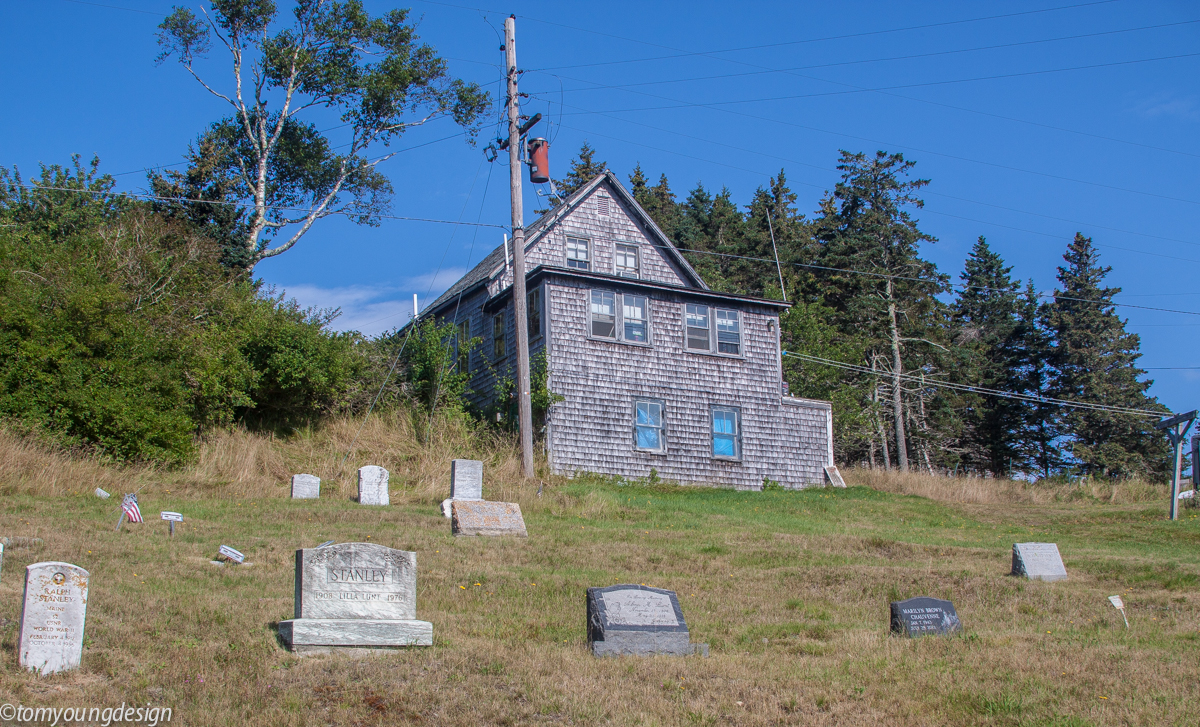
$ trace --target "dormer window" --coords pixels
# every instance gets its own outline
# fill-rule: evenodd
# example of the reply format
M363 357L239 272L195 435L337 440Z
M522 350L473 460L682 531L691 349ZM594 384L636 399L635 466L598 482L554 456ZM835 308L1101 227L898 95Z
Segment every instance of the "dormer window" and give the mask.
M590 269L590 242L587 238L573 237L568 236L566 239L566 267L586 271Z

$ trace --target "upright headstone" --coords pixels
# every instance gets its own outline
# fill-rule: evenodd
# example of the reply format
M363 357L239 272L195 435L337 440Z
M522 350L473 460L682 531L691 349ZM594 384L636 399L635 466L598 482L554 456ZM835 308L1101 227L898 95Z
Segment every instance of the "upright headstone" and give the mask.
M1064 580L1068 577L1056 543L1040 543L1030 542L1013 544L1012 557L1012 569L1011 574L1017 576L1024 576L1031 580L1041 580L1051 582Z
M388 485L389 474L387 470L382 467L373 465L368 465L358 469L358 500L361 505L389 505L390 501Z
M19 665L24 668L37 671L43 675L77 668L81 662L89 578L88 572L80 567L62 562L42 562L27 566L18 644Z
M319 498L320 486L320 477L308 474L298 474L291 477L291 497L294 499L315 499Z
M445 517L451 517L451 502L458 500L482 500L482 481L483 465L482 461L456 459L451 462L451 496L442 502L441 508Z
M297 551L295 569L295 618L279 623L279 633L288 649L301 654L323 652L341 648L380 649L432 645L432 623L416 620L416 554L369 543L343 543Z
M830 466L824 467L824 471L826 479L826 483L834 487L842 488L846 488L846 484L835 464Z
M693 644L675 592L636 584L624 584L608 587L587 589L587 618L589 647L595 656L626 655L686 655L698 652L707 655L707 644Z
M526 538L527 534L519 504L513 503L482 501L461 501L455 500L451 502L452 514L452 533L456 536L501 536L508 535Z
M945 635L959 632L962 628L954 606L951 601L925 597L917 597L890 603L891 619L891 632L911 637L929 635Z

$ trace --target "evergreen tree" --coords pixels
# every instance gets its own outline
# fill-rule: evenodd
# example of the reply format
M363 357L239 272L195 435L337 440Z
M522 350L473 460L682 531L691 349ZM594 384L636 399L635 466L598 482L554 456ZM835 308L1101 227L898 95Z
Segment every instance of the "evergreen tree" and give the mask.
M545 209L535 210L535 214L543 214L561 203L596 177L607 170L607 164L602 161L595 161L595 151L585 139L577 157L570 162L568 173L564 179L554 180L553 188L554 192L549 197L549 207Z
M1116 315L1112 299L1121 289L1102 285L1112 267L1102 266L1091 239L1077 233L1064 256L1066 265L1058 267L1057 277L1063 289L1055 289L1055 298L1048 313L1048 322L1055 336L1053 359L1057 373L1057 397L1076 401L1162 411L1168 410L1146 393L1153 381L1138 380L1146 372L1135 365L1141 354L1139 336L1125 331L1125 321ZM1153 420L1128 415L1074 408L1065 414L1071 452L1082 474L1110 477L1139 475L1164 476L1171 466L1166 439L1153 429Z
M648 186L648 181L639 163L630 177L631 192L636 200L666 235L674 241L678 217L677 202L665 174L661 175L659 183L653 187Z
M1023 294L1017 301L1017 325L1004 346L1003 358L1014 363L1008 369L1006 390L1033 397L1053 396L1055 377L1052 358L1053 336L1046 323L1050 305L1039 302L1040 297L1030 279ZM1065 459L1059 445L1062 434L1063 410L1059 405L1033 401L1021 403L1022 415L1014 444L1014 470L1043 477L1049 477L1061 469Z
M943 368L938 360L948 349L936 339L945 337L944 306L935 296L946 288L947 280L932 263L920 257L919 244L937 239L921 231L908 210L924 206L917 193L929 180L907 178L915 162L906 161L901 154L876 153L874 157L842 151L839 167L843 175L832 194L821 202L822 217L814 223L815 234L824 245L821 263L828 267L865 272L869 274L833 273L826 278L827 301L839 312L844 332L870 337L866 363L884 374L871 397L878 407L889 410L897 463L902 471L909 470L910 422L917 428L912 432L928 464L935 449L927 404L933 391L905 375L933 377ZM890 462L883 421L876 422L886 464Z
M1013 356L1020 351L1012 346L1012 338L1019 325L1018 300L1019 284L1010 277L1012 266L1005 266L1001 257L990 249L984 237L980 236L967 260L961 277L964 285L953 306L952 318L955 329L955 348L960 364L957 374L960 381L994 389L1007 389L1011 371L1019 368L1022 362ZM1017 454L1016 450L1024 409L1023 403L1013 399L969 393L961 397L965 408L962 414L964 428L962 440L964 463L970 469L990 472L997 475L1007 474Z

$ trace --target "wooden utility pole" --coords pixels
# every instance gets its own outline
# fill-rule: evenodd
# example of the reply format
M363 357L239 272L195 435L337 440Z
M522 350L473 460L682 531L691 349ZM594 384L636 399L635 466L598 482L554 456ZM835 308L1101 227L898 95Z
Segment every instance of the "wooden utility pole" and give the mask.
M1174 462L1169 513L1171 520L1178 520L1182 451L1182 442L1197 415L1197 411L1193 410L1161 421L1155 425L1156 429L1165 430L1168 437L1173 447ZM1193 487L1195 480L1195 469L1193 469Z
M521 450L523 477L534 478L530 379L529 342L527 320L527 305L523 218L522 181L522 164L520 158L520 129L518 87L515 42L515 14L505 20L505 58L507 82L507 104L509 127L508 139L514 268L512 286L517 334L517 380L519 437Z

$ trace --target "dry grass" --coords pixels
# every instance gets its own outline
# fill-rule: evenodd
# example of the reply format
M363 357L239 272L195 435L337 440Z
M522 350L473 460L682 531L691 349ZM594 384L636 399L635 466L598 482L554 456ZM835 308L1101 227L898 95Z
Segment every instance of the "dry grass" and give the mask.
M953 477L916 472L902 473L898 471L856 467L847 469L844 476L848 484L857 485L895 494L914 495L944 502L983 504L1046 504L1060 502L1092 501L1114 504L1126 504L1150 502L1165 502L1169 496L1167 483L1152 483L1137 479L1116 481L1106 481L1087 478L1075 484L1061 483L1034 483L1004 478L989 478L970 476Z
M407 422L381 420L368 427L347 471L372 452L392 473L393 507L365 508L350 502L352 474L317 502L285 499L284 476L306 469L335 479L338 448L354 437L352 423L340 423L278 443L236 432L208 441L201 461L185 472L108 471L97 462L58 461L41 465L27 449L24 469L7 464L17 445L0 439L5 499L0 514L0 535L38 535L45 546L8 552L0 585L0 701L54 707L150 702L175 709L175 723L191 725L466 725L517 724L710 725L1179 725L1200 723L1200 685L1184 676L1200 670L1200 518L1164 522L1165 506L1072 501L986 503L943 485L942 502L862 488L755 493L550 479L541 498L535 482L521 483L508 449L488 447L450 430L429 450L404 439ZM375 542L418 552L418 617L434 623L435 646L372 657L337 655L298 659L278 646L273 624L292 615L293 550L326 540ZM74 673L39 679L18 670L14 650L23 565L40 560L67 560L89 569L92 579L83 667ZM678 591L694 640L712 644L711 658L594 659L586 652L584 589L619 582L645 583ZM464 454L487 459L485 496L522 502L529 539L454 539L433 504L446 494L449 458ZM887 602L916 595L952 598L967 629L962 637L913 641L887 636ZM106 481L119 493L127 478L146 478L142 510L179 509L187 519L173 542L157 520L114 532L113 502L72 494ZM1072 579L1053 585L1008 577L1011 542L1058 541ZM222 542L245 551L252 568L220 568L208 563ZM1130 608L1128 632L1105 598L1121 592ZM917 487L893 478L880 487Z

